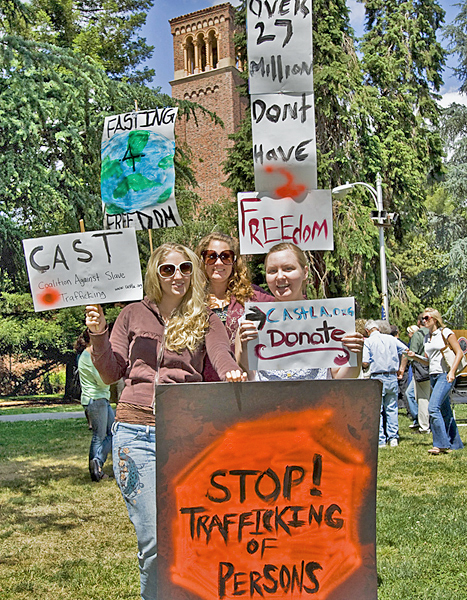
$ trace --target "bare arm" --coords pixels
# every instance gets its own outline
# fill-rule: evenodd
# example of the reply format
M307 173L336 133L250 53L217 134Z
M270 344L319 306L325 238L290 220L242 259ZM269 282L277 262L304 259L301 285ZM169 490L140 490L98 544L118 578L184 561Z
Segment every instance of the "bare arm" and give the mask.
M406 354L408 358L410 358L419 362L422 364L427 365L429 364L429 360L427 356L423 357L420 355L416 355L412 350L408 350Z
M240 323L235 340L235 354L237 363L248 373L248 380L254 380L255 376L255 371L249 369L248 352L247 348L248 342L257 338L258 337L258 333L256 325L253 321L245 320Z
M456 377L456 371L463 357L463 352L456 337L453 332L448 338L449 344L456 355L455 361L454 361L453 365L450 370L447 374L447 379L450 383L454 381Z

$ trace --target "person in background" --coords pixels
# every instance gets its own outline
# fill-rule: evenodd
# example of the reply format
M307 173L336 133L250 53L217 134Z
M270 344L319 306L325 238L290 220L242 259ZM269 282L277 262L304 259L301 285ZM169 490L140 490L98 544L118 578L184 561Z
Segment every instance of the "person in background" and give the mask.
M402 355L406 350L406 345L397 338L380 332L377 321L370 320L364 325L370 337L365 338L362 361L363 367L370 367L370 379L377 379L383 383L381 415L379 433L379 448L388 446L393 447L398 447L399 430L398 421L398 378L401 378L407 363L407 357Z
M429 432L428 402L430 394L430 390L428 366L412 360L409 367L412 372L412 378L405 395L407 400L410 415L414 421L409 427L413 432L425 434ZM420 314L417 321L417 325L412 325L407 328L407 332L409 337L409 349L413 350L416 354L424 355L424 340L425 336L428 332L427 328L421 327L421 320L422 314Z
M440 313L432 308L425 308L421 318L422 325L429 330L424 342L424 350L425 356L420 355L413 350L409 350L408 356L423 364L428 364L431 388L431 393L428 406L428 410L431 430L433 437L433 447L428 450L429 454L436 456L449 453L453 450L464 448L452 411L449 394L456 377L456 370L463 356L463 352L453 331L445 326ZM448 343L456 356L453 364L450 368L446 363L441 351Z
M93 431L89 453L89 469L91 480L97 482L107 476L102 469L112 445L112 437L111 428L114 421L114 412L109 402L110 396L110 386L104 383L91 359L91 345L89 331L85 329L75 343L75 350L80 353L78 360L78 366L81 389L81 403L85 408L85 413Z
M238 240L220 232L214 232L201 239L196 249L196 253L202 262L202 267L207 280L208 306L221 320L224 324L230 341L232 352L235 352L235 339L238 327L238 320L244 313L245 301L260 302L272 301L275 299L259 287L252 284L247 267L239 251ZM219 379L207 356L203 373L204 381L218 381Z
M265 259L266 282L276 302L299 301L304 299L304 291L309 272L308 263L304 252L293 243L279 243L271 248ZM363 347L363 335L357 332L346 335L342 340L343 345L358 356L358 367L343 366L338 368L292 368L284 370L260 370L256 372L250 371L250 379L254 378L259 381L294 380L303 380L353 378L358 378L360 371L361 356ZM237 361L248 371L247 345L249 341L257 338L258 334L255 322L245 319L240 325L237 338Z
M410 408L406 400L406 391L410 383L411 375L410 365L409 368L405 369L402 375L402 377L398 378L398 408L404 407L410 414ZM405 345L407 350L408 345L400 339L399 330L398 325L390 324L390 334L394 337L400 340ZM400 361L403 359L400 357ZM405 362L408 364L408 361Z
M207 353L220 379L226 381L246 381L247 374L241 372L232 355L225 329L218 317L205 306L204 277L197 257L189 248L168 242L155 250L149 259L145 279L145 299L132 303L123 308L114 325L110 338L101 306L86 306L86 323L91 333L93 362L106 383L111 383L123 377L125 385L117 405L116 420L113 429L113 456L114 472L137 536L140 572L141 596L143 600L155 600L157 596L156 559L157 555L155 478L156 474L155 413L156 386L160 384L201 382L204 359Z

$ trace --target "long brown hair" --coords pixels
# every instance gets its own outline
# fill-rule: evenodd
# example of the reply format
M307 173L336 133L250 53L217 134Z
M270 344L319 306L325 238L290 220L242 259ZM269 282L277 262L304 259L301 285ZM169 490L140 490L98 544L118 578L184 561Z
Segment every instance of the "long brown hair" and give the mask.
M251 282L251 279L245 262L240 254L239 243L237 239L221 232L214 232L202 238L195 251L198 257L201 257L201 253L209 248L210 241L219 241L228 245L229 249L235 253L236 259L232 266L232 272L228 280L226 296L228 301L230 301L231 296L235 296L236 300L242 305L253 297L254 293ZM206 277L207 283L209 289L209 281L206 275L205 265L201 259L201 267Z

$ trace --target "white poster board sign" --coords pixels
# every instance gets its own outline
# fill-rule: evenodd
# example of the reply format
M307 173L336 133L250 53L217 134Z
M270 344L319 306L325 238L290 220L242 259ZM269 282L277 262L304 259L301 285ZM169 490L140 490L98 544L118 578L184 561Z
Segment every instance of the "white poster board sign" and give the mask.
M295 197L307 190L317 188L317 169L314 106L314 93L303 93L297 94L266 94L251 97L251 106L255 184L255 189L273 193L278 196L290 196Z
M241 254L260 254L268 252L271 247L280 242L292 242L304 250L333 250L333 242L332 196L330 190L310 190L302 201L298 201L289 197L281 198L275 198L266 193L258 192L244 192L238 193L239 238Z
M36 312L53 309L97 303L140 300L143 296L143 286L135 228L116 231L98 231L68 234L23 240L23 245L31 291Z
M312 54L312 0L247 0L247 19L249 75L250 94L313 91Z
M250 302L245 304L245 319L255 321L258 327L258 338L248 343L249 368L256 370L273 370L351 366L357 366L357 356L344 347L341 341L346 334L355 331L355 322L354 297L332 299L286 302L256 303Z
M105 212L104 229L121 229L131 227L137 229L154 229L177 226L182 224L175 201L174 190L175 179L174 158L175 149L174 128L178 108L167 107L110 116L105 118L101 147L101 194Z

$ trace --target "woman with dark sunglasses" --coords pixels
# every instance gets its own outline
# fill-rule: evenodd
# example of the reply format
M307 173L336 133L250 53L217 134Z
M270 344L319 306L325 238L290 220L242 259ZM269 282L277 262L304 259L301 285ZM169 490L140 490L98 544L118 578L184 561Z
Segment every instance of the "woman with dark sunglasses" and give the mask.
M463 353L455 334L451 329L445 327L440 312L432 308L425 308L421 321L423 326L427 328L429 332L425 339L425 357L417 355L412 351L407 352L408 357L424 364L428 364L431 388L431 393L428 406L430 425L433 437L433 447L428 450L429 454L436 456L448 453L452 450L464 448L453 414L450 401L450 391L454 384L457 367L462 359ZM450 345L456 356L454 364L450 367L445 363L441 350Z
M220 379L230 381L246 381L247 375L241 372L233 357L225 330L220 320L205 304L204 278L197 256L189 249L181 245L163 244L149 258L145 281L145 298L141 301L127 305L118 316L109 339L105 318L101 306L86 306L86 324L90 332L92 347L92 359L104 382L111 383L123 377L125 385L117 406L116 421L113 427L113 462L115 475L137 535L142 600L156 600L156 564L155 461L155 388L157 384L201 382L204 359L207 353Z
M201 258L203 268L207 281L208 305L219 317L224 324L230 341L232 352L235 352L235 338L238 327L238 320L244 313L244 306L247 301L265 302L275 300L259 287L252 284L246 265L239 252L239 245L237 240L221 232L215 232L205 236L199 243L195 253ZM219 381L218 375L207 356L203 376L205 381Z

